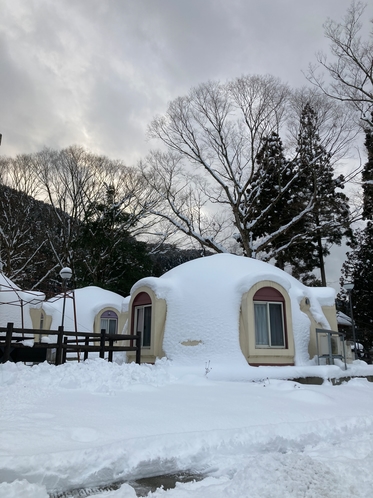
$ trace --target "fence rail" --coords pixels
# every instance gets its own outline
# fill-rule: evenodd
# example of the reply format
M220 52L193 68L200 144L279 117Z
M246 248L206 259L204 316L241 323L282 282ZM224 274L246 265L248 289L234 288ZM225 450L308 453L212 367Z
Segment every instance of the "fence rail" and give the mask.
M15 351L20 350L26 352L31 350L35 353L41 353L48 350L56 350L54 365L59 365L66 362L67 353L84 353L84 360L88 359L89 352L98 352L100 358L104 358L107 351L108 353L108 361L113 361L113 352L136 351L136 363L140 364L141 358L141 334L132 335L118 334L108 334L102 329L101 333L64 331L61 325L57 331L14 328L14 323L8 323L6 327L0 327L0 356L0 364L12 360L12 355ZM119 341L125 341L129 343L127 346L117 345ZM42 336L39 342L35 341L35 336ZM29 339L33 341L32 347L26 343ZM49 342L52 337L56 337L55 342ZM44 337L48 337L48 342L43 342Z

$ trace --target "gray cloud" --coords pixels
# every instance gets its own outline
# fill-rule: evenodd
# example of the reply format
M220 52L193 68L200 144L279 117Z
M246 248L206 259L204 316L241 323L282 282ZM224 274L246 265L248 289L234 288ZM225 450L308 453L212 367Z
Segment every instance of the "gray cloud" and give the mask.
M138 0L134 2L90 0L56 2L52 0L20 0L3 6L0 22L1 93L3 154L40 150L44 146L60 148L76 142L94 151L133 162L147 150L145 135L147 124L154 115L165 110L169 100L187 92L190 87L210 79L224 80L247 73L271 73L297 87L306 83L301 71L314 59L314 53L325 45L322 26L327 17L343 15L350 0L315 0L311 2L304 0L187 0Z
M302 72L315 59L314 54L321 49L328 50L322 27L328 16L339 20L344 14L351 0L176 0L63 0L18 0L13 2L2 2L0 29L1 132L3 139L0 152L5 155L37 151L45 147L60 148L79 143L95 153L101 153L133 165L147 152L146 131L148 123L157 114L165 111L169 101L188 92L189 88L207 80L219 79L223 81L244 74L274 74L295 88L307 84Z

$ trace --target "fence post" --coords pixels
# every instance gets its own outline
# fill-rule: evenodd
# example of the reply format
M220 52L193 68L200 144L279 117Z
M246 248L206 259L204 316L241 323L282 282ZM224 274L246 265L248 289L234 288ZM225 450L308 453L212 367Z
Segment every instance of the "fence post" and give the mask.
M63 333L64 329L62 325L61 324L58 328L57 343L56 354L55 365L57 366L61 364L62 362L62 353Z
M88 359L88 356L89 352L88 351L84 351L84 361ZM85 340L85 346L89 346L89 337L86 337Z
M109 348L108 357L108 361L111 362L113 361L113 350L111 348L113 347L114 341L114 340L109 338Z
M138 332L136 335L136 363L139 364L141 363L141 332Z
M67 349L68 337L64 337L63 342L66 347L63 348L62 353L62 363L65 363L66 361L67 353Z
M105 329L101 329L100 347L100 351L99 356L100 358L104 359L105 353L105 335L106 331Z
M12 338L13 328L14 324L9 322L8 324L7 322L7 328L5 342L4 352L2 360L3 363L8 362L10 358L10 354Z

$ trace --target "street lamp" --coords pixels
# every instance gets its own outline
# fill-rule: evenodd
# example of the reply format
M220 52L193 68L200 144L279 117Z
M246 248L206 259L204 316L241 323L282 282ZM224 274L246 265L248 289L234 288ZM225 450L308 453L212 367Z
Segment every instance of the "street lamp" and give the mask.
M344 287L347 292L349 296L350 311L351 319L352 332L353 336L354 347L354 351L355 359L357 359L357 346L355 332L355 327L353 315L352 296L352 291L354 287L354 283L352 282L348 282L344 284Z
M65 267L63 268L62 268L59 274L63 282L63 303L62 318L61 325L63 328L64 324L65 309L66 301L66 289L67 281L71 280L72 275L72 271L69 267Z

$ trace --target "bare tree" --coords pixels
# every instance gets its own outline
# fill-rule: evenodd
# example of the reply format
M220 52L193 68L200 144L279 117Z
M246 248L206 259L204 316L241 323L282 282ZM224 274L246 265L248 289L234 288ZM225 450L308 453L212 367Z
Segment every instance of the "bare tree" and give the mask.
M362 26L362 20L366 5L359 1L354 0L341 22L336 22L330 19L324 24L325 35L330 41L331 60L323 52L317 55L318 64L310 64L307 79L329 96L340 101L351 103L358 111L365 126L373 127L372 113L373 109L373 31L367 40L363 40L361 36ZM331 78L329 82L325 80L323 72L319 72L320 68L325 70L327 75Z
M148 224L146 217L151 198L145 191L143 180L136 170L127 167L120 161L113 161L104 156L95 155L78 146L73 146L59 151L45 149L32 157L33 162L40 185L40 194L43 195L43 200L51 205L55 219L55 223L60 229L60 236L57 241L53 233L49 238L49 242L57 259L61 265L69 265L74 271L74 243L79 237L79 232L88 215L91 216L92 206L106 202L106 195L109 187L115 191L116 212L125 212L126 216L122 218L124 223L116 229L128 231L134 236L146 231Z
M3 156L0 160L0 183L32 197L37 197L40 190L40 186L33 163L32 154L19 154L13 158Z
M43 278L48 275L55 265L50 253L45 236L45 232L49 227L49 206L24 193L4 185L0 185L0 260L3 264L4 272L14 281L20 283L28 288L32 288L38 285Z
M224 84L210 82L193 89L187 96L176 99L170 104L166 114L155 119L149 127L150 136L159 139L167 147L169 154L153 152L143 166L144 176L159 192L162 209L153 212L169 221L201 244L217 252L232 251L232 242L227 244L228 234L240 243L244 254L254 257L272 244L275 239L287 231L312 209L314 199L312 197L305 202L295 216L273 232L260 237L255 237L256 227L263 223L272 206L285 196L302 173L295 169L291 180L286 173L289 165L283 164L284 181L270 205L258 213L256 207L258 197L261 193L261 183L253 181L256 168L256 159L263 138L272 132L277 132L285 120L290 92L288 87L272 76L245 76ZM218 214L209 215L211 206L218 206Z
M5 184L5 181L7 169L7 158L4 156L0 156L0 184Z
M57 275L56 269L68 265L73 269L73 280L77 274L75 270L77 258L85 257L83 247L79 247L90 223L104 226L107 216L114 212L116 218L110 227L118 240L127 239L128 247L137 243L134 237L142 236L153 230L154 220L148 213L149 206L154 206L154 195L148 192L143 178L137 169L127 167L120 161L93 154L78 146L72 146L59 151L47 149L35 154L19 155L14 158L1 158L1 168L0 225L0 257L7 273L17 280L30 287L38 286L42 281L47 293L55 287L53 280ZM108 196L108 192L113 192L113 196Z
M354 121L354 111L349 107L329 97L315 87L304 87L292 91L289 108L289 116L287 122L289 135L287 143L287 149L288 153L296 149L298 136L300 129L301 117L305 106L310 105L316 115L320 140L320 144L328 153L332 164L336 163L345 157L357 137L359 130Z
M208 184L206 179L190 171L182 155L173 151L165 152L153 151L146 160L139 164L144 178L155 194L158 202L153 204L151 211L157 220L162 219L167 223L154 223L158 228L155 239L165 242L170 239L174 242L178 235L183 234L196 242L199 247L211 249L216 252L226 252L232 235L232 225L231 218L226 213L216 209L219 204L211 202L208 193ZM183 239L177 239L178 246L183 245Z

